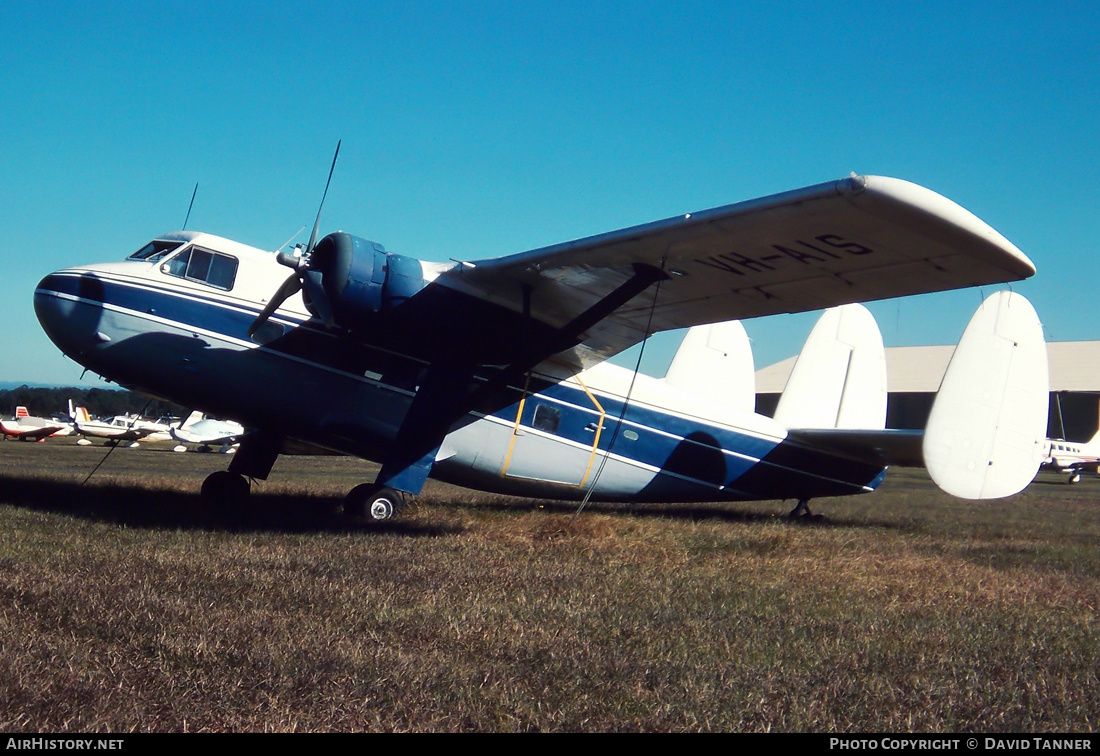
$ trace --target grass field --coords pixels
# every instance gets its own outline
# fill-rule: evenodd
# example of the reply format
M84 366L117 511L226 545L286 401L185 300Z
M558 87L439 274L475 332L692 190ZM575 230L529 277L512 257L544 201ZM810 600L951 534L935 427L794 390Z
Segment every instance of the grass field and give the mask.
M367 463L342 457L281 458L247 518L229 523L198 505L202 477L228 463L224 455L174 454L154 446L116 450L86 485L80 485L106 450L52 442L0 443L0 728L6 731L766 731L865 732L888 731L1092 731L1100 718L1097 639L1100 596L1100 481L1088 475L1078 487L1042 478L1021 495L993 503L965 503L938 493L921 471L895 470L875 495L813 502L825 522L798 526L782 518L792 503L642 507L592 505L572 524L573 506L494 497L434 484L394 523L348 525L335 513L345 491L371 477Z

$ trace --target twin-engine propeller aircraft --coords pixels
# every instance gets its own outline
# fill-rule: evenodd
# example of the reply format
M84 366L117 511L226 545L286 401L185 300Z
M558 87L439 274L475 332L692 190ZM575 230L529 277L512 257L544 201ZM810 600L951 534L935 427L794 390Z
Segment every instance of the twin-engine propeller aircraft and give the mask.
M266 479L281 451L302 444L381 462L377 478L349 492L345 510L387 519L431 477L486 491L576 500L707 502L764 499L795 499L802 514L810 498L871 492L892 464L926 464L941 488L968 498L1010 495L1030 482L1042 458L1047 402L1046 353L1038 318L1024 298L1003 291L990 298L975 316L952 363L925 433L884 431L886 390L881 338L870 314L851 303L1017 280L1035 273L1029 258L974 215L930 190L895 178L853 177L500 258L440 265L389 252L382 245L338 231L317 240L320 214L302 254L275 254L204 233L176 232L152 240L123 261L67 268L44 277L35 292L36 313L47 334L65 354L110 381L241 423L249 429L227 470L206 478L202 495L228 504L246 501L252 479ZM752 357L739 324L726 321L831 307L805 349L775 419L753 413ZM665 380L650 379L604 362L655 332L693 327Z
M1100 472L1100 429L1088 442L1074 442L1061 439L1047 439L1045 443L1045 452L1042 467L1047 470L1058 473L1068 473L1067 483L1074 484L1081 482L1082 471Z

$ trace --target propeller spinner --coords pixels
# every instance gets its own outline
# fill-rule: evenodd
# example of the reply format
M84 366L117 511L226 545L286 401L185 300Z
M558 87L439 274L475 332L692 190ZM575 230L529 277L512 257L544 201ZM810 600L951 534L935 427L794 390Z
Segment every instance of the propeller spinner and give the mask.
M307 247L300 257L282 252L277 254L277 262L291 268L293 272L278 289L256 319L247 330L248 336L252 336L288 298L303 289L317 315L329 329L334 325L333 312L323 285L323 276L321 271L311 266L313 251L316 245L321 213L340 150L341 140L337 145L321 202Z

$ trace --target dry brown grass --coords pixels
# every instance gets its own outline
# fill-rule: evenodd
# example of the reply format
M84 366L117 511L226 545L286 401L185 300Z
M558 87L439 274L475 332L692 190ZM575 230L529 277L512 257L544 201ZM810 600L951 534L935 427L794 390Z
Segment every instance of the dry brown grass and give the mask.
M592 505L573 523L571 506L493 497L435 484L394 524L349 526L334 513L344 492L368 475L366 463L346 458L283 458L247 520L227 522L198 507L197 492L205 473L225 467L225 457L120 448L85 488L78 485L102 455L102 448L4 443L0 452L0 727L10 731L276 731L367 730L1074 731L1093 730L1100 710L1096 644L1100 573L1095 479L1074 487L1039 483L1005 503L973 504L942 497L917 471L895 471L882 491L866 497L816 502L829 519L816 527L787 524L783 504L644 507Z

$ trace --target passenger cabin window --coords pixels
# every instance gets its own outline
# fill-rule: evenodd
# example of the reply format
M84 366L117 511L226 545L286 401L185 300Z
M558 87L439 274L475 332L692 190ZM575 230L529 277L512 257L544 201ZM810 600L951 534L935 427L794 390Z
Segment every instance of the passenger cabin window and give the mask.
M166 274L202 283L229 291L233 287L238 266L238 260L231 256L217 253L197 247L191 247L171 258L161 266L161 270Z
M561 418L561 413L558 409L542 404L536 406L532 422L532 426L534 429L553 434L557 432Z
M159 240L153 240L131 255L126 259L150 262L158 261L180 247L185 242L181 241Z

